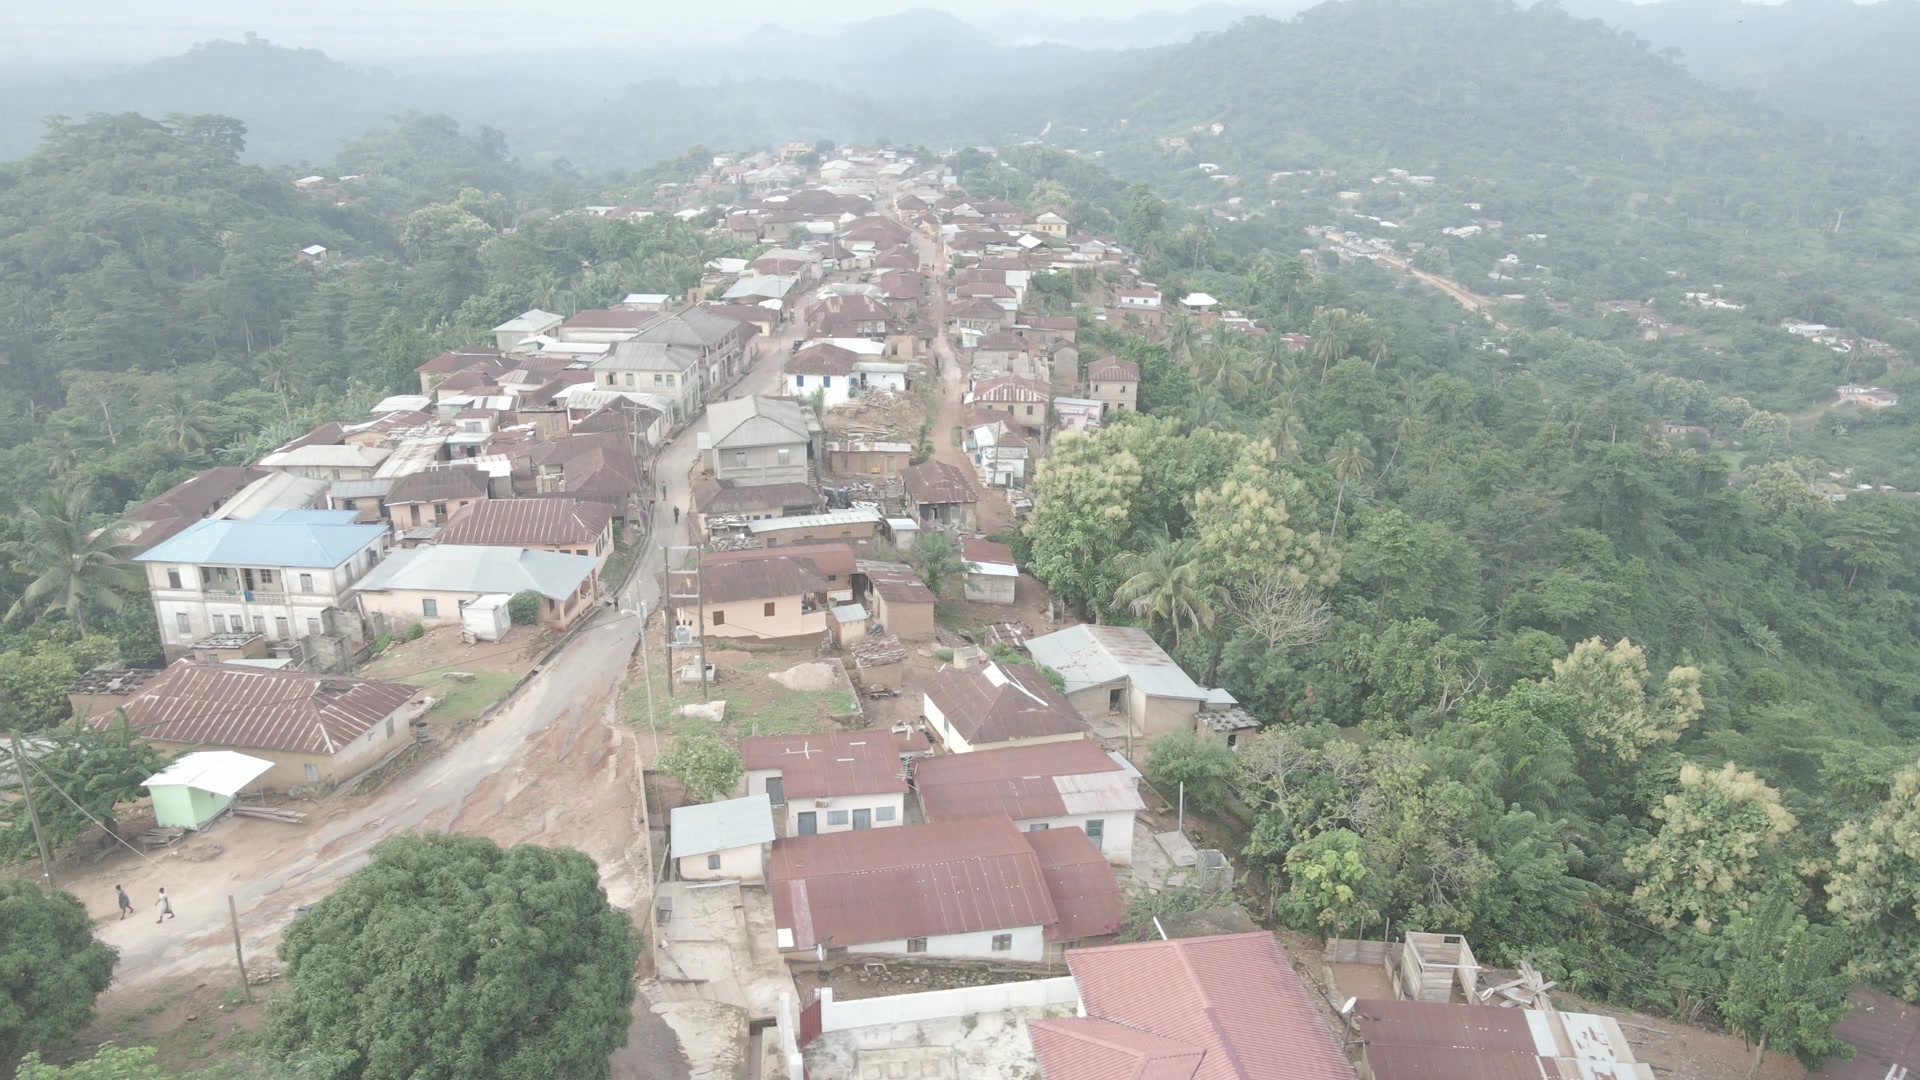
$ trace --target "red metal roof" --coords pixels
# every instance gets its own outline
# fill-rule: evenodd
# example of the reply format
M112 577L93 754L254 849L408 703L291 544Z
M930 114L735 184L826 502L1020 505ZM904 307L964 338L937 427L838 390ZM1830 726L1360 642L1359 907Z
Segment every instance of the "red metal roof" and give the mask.
M603 504L564 498L490 500L474 503L451 518L442 530L438 541L445 544L508 546L594 544L605 533L613 517L613 509Z
M936 603L939 599L912 570L888 570L872 569L865 572L874 591L891 603Z
M893 737L889 731L866 729L805 735L757 736L742 739L741 752L745 769L777 769L781 771L783 792L788 799L906 792L908 788Z
M810 949L823 942L837 948L911 938L1050 925L1058 919L1034 850L1010 820L1003 819L851 831L775 841L767 873L778 928L792 933L792 949Z
M1920 1074L1920 1007L1871 988L1858 985L1848 996L1852 1009L1834 1028L1834 1035L1854 1047L1857 1054L1850 1060L1831 1059L1815 1076L1823 1080L1881 1080L1895 1073L1895 1065Z
M414 686L292 671L180 661L149 683L123 707L136 733L145 738L210 747L279 750L333 755L423 692ZM110 713L93 721L100 730L117 721Z
M1073 950L1066 955L1087 1015L1200 1047L1204 1056L1192 1080L1354 1080L1355 1075L1271 933L1253 933L1135 943ZM1042 1075L1052 1080L1051 1061L1041 1057Z
M1079 828L1066 827L1022 833L1040 863L1042 875L1058 919L1045 930L1046 941L1073 941L1111 934L1123 918L1123 906L1112 867L1087 835Z
M1132 381L1136 382L1140 380L1140 369L1136 363L1115 357L1105 357L1089 364L1087 370L1087 380L1092 381Z
M974 563L1016 565L1012 550L1008 545L983 538L964 538L962 542L962 553L964 561Z
M1203 1052L1199 1047L1089 1016L1037 1019L1028 1023L1029 1034L1041 1063L1043 1080L1191 1080L1201 1061Z
M978 496L969 477L957 467L934 458L900 471L900 476L914 503L976 503Z
M1048 683L1038 670L1024 665L994 664L984 668L967 670L953 669L937 672L928 678L923 694L969 744L977 746L1009 741L1088 732L1087 724L1061 692Z
M1127 782L1124 770L1092 740L1083 739L983 750L928 759L915 768L915 785L929 820L1000 815L1023 819L1109 811L1128 812L1146 808L1134 784ZM1107 774L1121 774L1118 784Z

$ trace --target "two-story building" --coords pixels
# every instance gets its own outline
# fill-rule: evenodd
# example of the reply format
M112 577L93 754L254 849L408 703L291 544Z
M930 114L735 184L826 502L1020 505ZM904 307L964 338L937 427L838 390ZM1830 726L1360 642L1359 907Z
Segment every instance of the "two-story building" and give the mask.
M698 391L701 401L710 400L738 380L745 372L749 363L748 340L755 331L747 324L715 313L706 308L691 306L663 313L639 329L633 343L654 344L693 351L699 355Z
M395 531L403 533L413 530L432 530L472 505L489 499L491 480L483 470L469 466L425 469L397 478L385 496L384 503Z
M144 568L164 651L170 661L188 654L196 642L214 635L258 634L279 643L339 631L342 618L351 618L344 602L354 583L383 558L388 548L388 531L382 523L356 523L353 511L272 509L249 520L203 519L133 558Z
M708 449L711 476L740 485L808 483L812 480L812 462L816 427L810 410L789 399L756 396L712 403L707 409L707 431L701 445Z
M787 837L893 827L905 824L905 801L908 787L898 745L888 731L868 729L799 735L751 736L741 741L748 795L766 794L777 809L776 818Z
M832 344L819 343L810 346L791 356L785 364L785 396L802 401L810 400L818 393L828 409L846 404L853 395L855 368L861 357L851 351Z
M1140 370L1138 364L1114 356L1094 360L1087 365L1086 374L1087 392L1092 399L1102 403L1103 411L1114 412L1137 411Z
M646 394L651 402L664 407L671 428L678 429L697 415L706 402L702 378L704 360L702 351L696 347L672 345L655 341L631 340L615 344L611 350L591 365L595 387L605 391Z

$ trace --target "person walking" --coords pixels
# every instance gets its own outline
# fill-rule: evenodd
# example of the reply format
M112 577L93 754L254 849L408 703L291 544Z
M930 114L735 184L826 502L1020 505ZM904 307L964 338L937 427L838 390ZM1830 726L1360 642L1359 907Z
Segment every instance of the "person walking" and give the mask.
M163 886L159 891L157 905L159 912L159 916L156 920L157 924L167 919L176 917Z
M122 885L116 885L117 902L121 921L134 912L134 904Z
M673 515L675 525L679 523L681 515L681 509L677 506L673 506Z

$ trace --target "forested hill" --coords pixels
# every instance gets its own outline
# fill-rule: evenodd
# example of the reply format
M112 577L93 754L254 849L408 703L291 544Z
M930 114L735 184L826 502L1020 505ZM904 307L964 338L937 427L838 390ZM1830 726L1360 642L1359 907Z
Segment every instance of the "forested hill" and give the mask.
M1515 233L1543 233L1568 242L1552 266L1561 273L1642 259L1705 281L1771 281L1804 274L1802 285L1905 301L1916 277L1912 164L1859 137L1820 132L1742 96L1707 86L1639 39L1545 4L1523 9L1502 0L1350 0L1316 6L1291 20L1249 19L1227 33L1151 52L1062 98L1033 101L1023 122L1034 132L1052 122L1048 141L1084 151L1104 150L1112 168L1193 202L1225 199L1221 176L1236 177L1231 192L1250 208L1299 191L1301 182L1274 173L1333 169L1343 187L1369 188L1367 178L1394 167L1429 176Z
M1648 40L1658 50L1676 49L1686 70L1714 85L1751 92L1756 98L1824 126L1856 130L1895 144L1911 145L1920 135L1920 71L1912 62L1920 47L1920 2L1905 0L1855 3L1850 0L1792 0L1776 5L1724 0L1662 0L1656 3L1633 3L1626 0L1565 0L1566 9L1582 18L1596 18Z

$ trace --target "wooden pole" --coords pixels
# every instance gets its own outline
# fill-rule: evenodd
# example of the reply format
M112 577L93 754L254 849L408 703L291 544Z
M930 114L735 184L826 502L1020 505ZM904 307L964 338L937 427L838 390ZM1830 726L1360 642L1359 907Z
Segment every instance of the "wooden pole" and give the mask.
M9 732L10 744L15 763L15 770L21 784L24 803L35 839L49 890L57 889L50 849L39 818L31 787L31 778L28 772L27 763L17 732Z
M233 895L229 893L228 898L234 948L240 977L240 984L248 1003L253 1003L253 998L250 982L245 964L237 912L237 904Z

